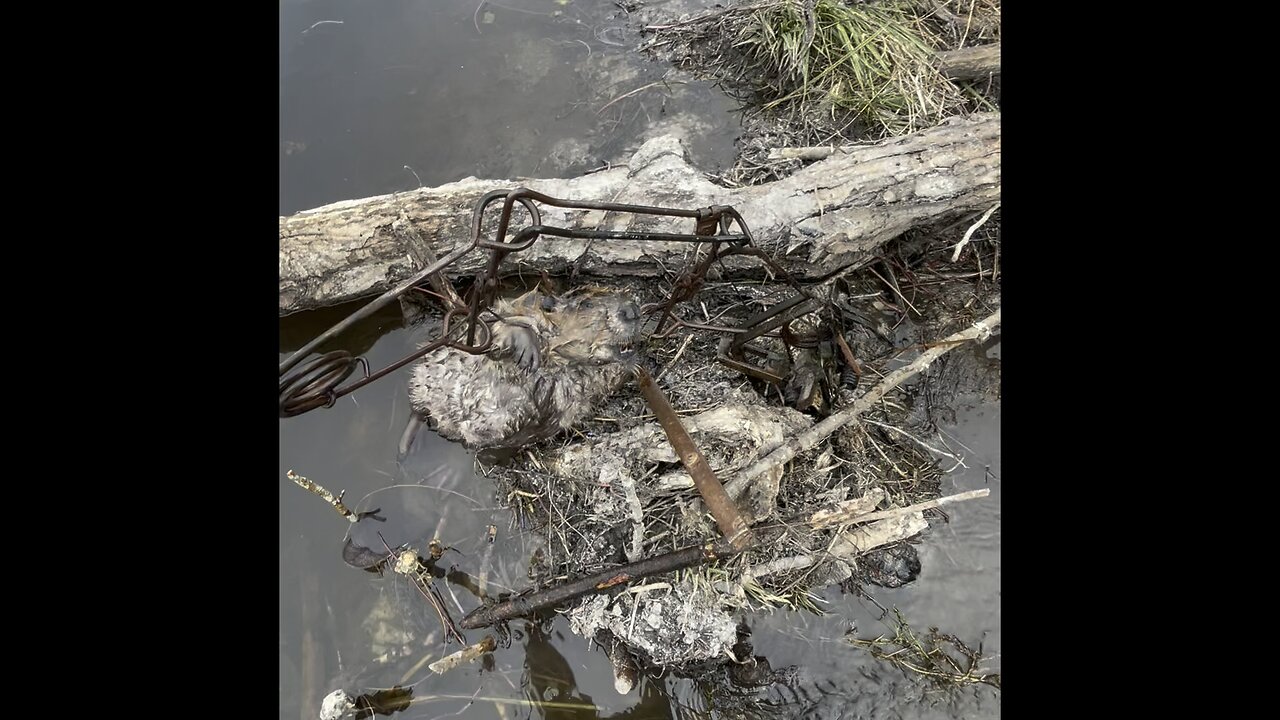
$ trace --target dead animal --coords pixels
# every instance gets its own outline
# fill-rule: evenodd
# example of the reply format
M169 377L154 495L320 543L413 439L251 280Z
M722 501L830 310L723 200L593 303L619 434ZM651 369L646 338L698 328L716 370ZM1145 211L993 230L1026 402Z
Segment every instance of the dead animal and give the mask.
M640 309L632 299L589 288L558 297L533 290L512 300L500 299L493 303L492 344L487 354L475 355L445 347L426 355L414 368L408 387L413 413L399 446L401 458L407 455L418 430L424 422L449 440L458 440L470 448L517 448L543 440L579 421L628 377L635 358L634 344L640 328Z

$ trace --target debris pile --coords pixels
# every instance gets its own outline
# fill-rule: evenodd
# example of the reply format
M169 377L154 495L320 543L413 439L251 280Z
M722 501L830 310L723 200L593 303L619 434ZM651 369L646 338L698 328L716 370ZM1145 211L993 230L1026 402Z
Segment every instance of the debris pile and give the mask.
M648 663L675 666L731 657L738 614L757 608L819 609L818 592L829 585L897 587L915 578L921 567L910 541L944 515L933 508L895 514L865 525L823 521L936 501L949 458L957 458L935 430L936 410L961 391L998 392L998 371L973 344L947 356L814 446L797 454L781 472L764 473L745 485L730 479L825 418L847 407L922 350L998 309L998 240L998 229L971 242L962 264L945 263L955 240L950 232L910 234L862 271L817 288L822 307L758 342L785 381L777 384L754 380L715 360L721 336L705 327L734 326L772 301L777 286L710 280L695 301L678 307L676 330L660 338L652 321L640 345L648 365L711 469L728 487L743 514L754 519L760 545L739 555L658 578L643 578L573 602L565 609L574 631L589 638L606 629ZM530 575L546 586L717 539L719 533L666 435L633 383L623 387L590 417L553 441L528 449L504 464L482 465L482 473L497 483L498 498L519 498L523 518L534 517L545 542ZM645 304L662 302L669 287L618 284ZM846 363L834 339L838 333L856 362Z

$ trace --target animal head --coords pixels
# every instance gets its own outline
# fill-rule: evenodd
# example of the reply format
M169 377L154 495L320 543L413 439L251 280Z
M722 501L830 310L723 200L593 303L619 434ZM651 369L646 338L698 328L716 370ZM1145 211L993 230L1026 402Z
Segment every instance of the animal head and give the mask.
M544 366L595 365L630 361L635 357L634 344L639 333L641 322L639 307L630 298L596 289L586 289L560 298L533 291L512 300L495 302L493 310L504 319L495 329L495 358L510 357L526 370L535 371Z

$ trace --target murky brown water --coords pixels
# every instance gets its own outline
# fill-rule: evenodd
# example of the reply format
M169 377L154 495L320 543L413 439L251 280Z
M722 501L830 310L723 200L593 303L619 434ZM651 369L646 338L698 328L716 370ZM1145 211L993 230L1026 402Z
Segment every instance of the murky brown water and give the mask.
M281 88L280 213L284 214L334 201L453 181L469 175L494 177L570 175L623 156L652 125L680 117L696 162L708 171L731 163L737 121L730 101L698 83L653 89L600 110L610 99L660 78L667 69L626 54L615 42L632 42L612 2L512 0L480 8L470 0L357 2L281 0ZM280 421L280 717L303 718L338 681L364 667L370 659L368 629L362 625L383 594L397 591L386 581L343 565L340 554L346 523L328 507L283 479L290 468L355 500L388 485L414 482L441 466L448 470L413 489L375 494L363 508L410 503L420 525L457 549L468 567L491 552L491 580L500 586L525 587L522 569L533 543L494 498L491 484L470 476L470 458L458 447L423 434L420 448L403 468L395 462L396 444L408 414L403 371L340 400L335 407ZM547 715L654 718L705 714L710 709L699 688L686 679L648 678L627 698L616 694L605 657L558 623L549 639L522 633L510 648L496 652L491 670L474 664L437 677L422 665L408 677L419 703L396 717L522 718ZM968 463L944 479L944 494L989 486L990 498L949 508L951 523L934 529L921 545L922 577L907 588L875 592L878 603L898 606L917 629L935 625L968 641L983 639L994 669L1000 665L1000 405L958 407L955 424L944 427ZM750 617L755 649L776 667L801 666L797 687L759 693L787 717L999 717L999 705L988 692L967 694L953 704L840 640L852 623L864 638L886 631L875 605L830 591L825 617L781 613ZM376 369L401 356L412 343L393 308L346 334L338 345L367 356ZM347 307L281 321L281 358L355 309ZM457 587L444 598L457 616L475 606L474 598ZM400 681L413 660L369 677L387 685ZM526 700L554 698L561 705L532 707ZM484 541L490 523L500 528L493 546ZM423 628L437 626L424 604ZM741 714L720 703L721 715ZM626 79L608 88L609 76Z

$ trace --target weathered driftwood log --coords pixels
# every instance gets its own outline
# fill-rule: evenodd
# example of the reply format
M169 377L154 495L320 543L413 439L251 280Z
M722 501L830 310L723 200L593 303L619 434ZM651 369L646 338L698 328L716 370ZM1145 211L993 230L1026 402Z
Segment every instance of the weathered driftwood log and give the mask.
M951 79L982 79L994 74L1000 74L1001 69L1000 52L1000 43L991 44L938 53L936 56L939 69Z
M557 197L690 208L729 203L741 212L758 243L772 249L786 248L785 266L803 277L820 276L864 260L873 249L916 225L990 207L1000 196L1000 115L996 113L954 119L926 131L850 149L801 170L786 179L760 186L728 189L715 185L687 162L679 139L666 136L647 141L626 165L572 179L464 180L437 187L343 202L279 218L280 315L340 303L382 293L426 265L427 247L440 257L470 240L471 213L477 198L494 189L523 186ZM509 272L544 269L555 274L574 266L587 275L652 275L681 262L690 248L687 243L593 241L543 237L527 250L511 255L503 268ZM692 233L693 222L597 212L544 208L542 223L559 226ZM450 276L471 275L483 265L485 253L474 250L449 268ZM728 271L764 270L753 258L728 258Z

